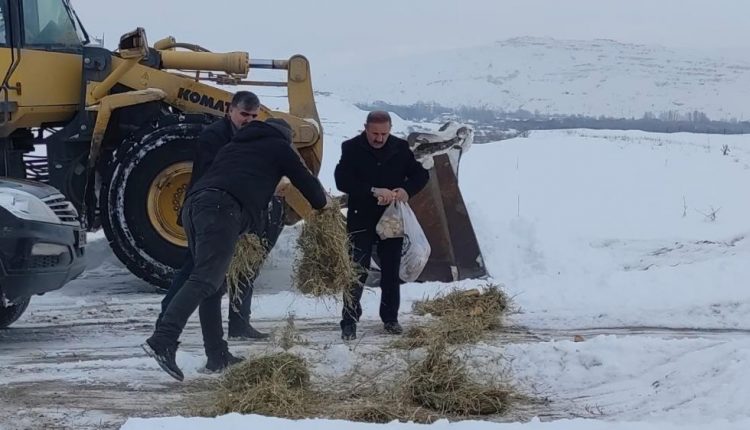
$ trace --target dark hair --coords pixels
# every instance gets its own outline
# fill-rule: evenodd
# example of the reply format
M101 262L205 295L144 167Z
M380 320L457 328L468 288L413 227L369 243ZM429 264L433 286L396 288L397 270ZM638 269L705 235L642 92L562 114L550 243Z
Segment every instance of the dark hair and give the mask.
M241 108L245 110L252 110L256 109L260 107L260 101L257 95L252 92L248 91L237 91L233 97L231 103L231 107L237 107Z
M388 112L384 111L373 111L368 114L366 121L366 124L375 123L386 123L391 124L391 118Z

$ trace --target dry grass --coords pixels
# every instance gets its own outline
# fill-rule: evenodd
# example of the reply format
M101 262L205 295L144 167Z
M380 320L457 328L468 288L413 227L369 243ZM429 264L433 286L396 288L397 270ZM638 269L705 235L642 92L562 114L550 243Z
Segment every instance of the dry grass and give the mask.
M414 422L428 424L432 423L442 417L435 413L424 408L404 403L400 399L393 396L385 395L380 396L356 398L348 401L330 403L334 405L333 410L328 412L326 415L334 419L341 419L350 421L374 423L387 423L396 420L402 422Z
M279 353L243 362L230 368L221 380L216 401L215 413L222 414L233 412L252 413L284 417L303 417L311 404L312 394L310 390L310 373L304 360L297 356L285 353Z
M416 315L423 315L430 314L434 316L439 317L456 314L460 314L470 317L480 317L488 315L501 315L508 307L508 298L500 289L498 285L486 285L484 293L477 289L467 290L456 290L442 297L415 302L413 305L413 310Z
M267 250L264 241L254 234L246 234L239 239L235 247L234 255L229 267L226 278L228 293L232 304L237 305L241 303L242 289L246 285L250 284L257 274L266 258Z
M359 271L349 255L349 239L344 218L338 204L333 204L331 207L318 211L305 221L297 243L299 250L299 256L295 262L294 275L296 288L303 293L319 297L328 295L345 296L350 292L350 287L358 279Z
M408 371L408 375L404 385L404 400L429 409L443 415L447 414L461 417L479 415L501 414L506 410L510 392L505 389L491 385L482 385L470 379L464 366L458 358L446 352L444 345L433 344L424 360L411 366Z
M391 346L403 349L412 349L419 348L438 343L445 343L451 345L457 345L475 343L483 338L485 335L493 326L487 323L487 320L476 318L467 318L463 316L453 314L436 320L429 324L410 328L405 332L403 336L392 343Z
M498 328L501 324L501 319L508 307L508 300L505 294L496 285L488 285L483 293L477 289L462 291L454 291L444 296L414 303L413 308L417 315L431 315L438 318L426 325L413 327L407 330L403 337L394 342L392 346L405 349L412 349L438 343L446 343L452 345L474 343L480 340L488 331Z
M421 326L412 326L406 329L403 335L390 344L393 347L403 349L413 349L427 346L434 341L438 333L436 332L429 326L419 325Z
M277 345L285 351L288 351L296 345L303 345L308 343L299 333L295 324L295 317L293 313L289 313L287 317L285 326L281 330L276 339Z
M463 418L473 416L499 414L506 412L511 392L495 385L482 385L469 378L463 364L443 346L433 344L429 349L426 358L409 366L406 374L390 379L371 378L363 383L351 385L352 380L338 380L334 386L327 386L322 390L312 390L310 383L310 374L305 360L287 353L279 353L244 362L229 369L220 382L215 405L201 415L213 416L234 412L260 414L294 419L318 417L366 422L385 423L392 421L430 423L442 418Z
M414 304L416 314L430 314L436 318L426 325L412 327L397 342L402 348L426 347L426 358L410 365L405 373L382 377L344 378L314 391L310 385L310 374L303 359L287 353L279 353L243 363L230 369L222 380L215 415L231 412L254 413L290 418L321 417L367 422L384 423L393 421L430 423L442 418L462 418L476 416L506 414L509 402L521 399L510 390L493 383L480 383L470 377L462 360L447 348L448 344L463 344L477 341L489 330L499 325L504 311L509 307L507 299L497 286L489 285L485 290L455 291L445 296ZM292 315L282 336L288 349L298 342Z

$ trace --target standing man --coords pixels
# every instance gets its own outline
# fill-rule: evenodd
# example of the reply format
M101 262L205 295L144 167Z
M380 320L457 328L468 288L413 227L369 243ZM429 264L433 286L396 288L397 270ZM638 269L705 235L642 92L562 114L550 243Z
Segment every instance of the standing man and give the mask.
M430 175L415 158L406 141L391 135L391 119L389 113L382 111L373 111L368 114L364 133L342 143L341 158L335 169L335 179L338 190L348 194L347 230L351 238L353 259L363 270L358 282L351 289L352 300L344 300L341 325L343 340L356 340L356 325L362 313L360 301L370 264L373 245L377 245L377 252L380 259L381 273L380 285L381 289L380 317L388 334L401 334L403 330L398 321L398 313L400 302L400 287L399 270L403 238L379 239L376 233L376 225L388 205L394 201L406 202L426 185Z
M254 121L237 131L231 142L220 149L208 171L189 189L182 216L190 251L194 260L194 268L185 284L174 296L152 336L141 346L168 374L181 381L185 378L175 360L179 337L192 313L200 306L201 327L206 351L223 358L226 364L233 364L237 359L230 354L223 336L221 313L222 286L238 240L241 234L249 233L260 234L261 217L282 177L286 176L316 210L327 205L327 197L321 185L305 166L292 146L292 132L285 120L269 119L265 122Z
M239 91L233 97L227 115L206 127L199 137L195 154L191 179L188 192L210 167L219 150L231 140L236 131L257 118L260 110L260 100L254 93L247 91ZM253 291L253 284L251 280L243 289L242 305L237 309L233 306L229 305L229 337L241 339L266 339L269 335L259 332L249 323L250 309ZM270 203L261 236L269 253L283 229L283 201L278 197L274 196ZM172 299L187 280L194 267L192 256L189 249L183 266L175 275L167 293L161 302L161 311L157 320L158 324ZM207 369L211 371L221 370L226 365L220 357L214 357L207 364ZM215 355L206 350L209 356Z

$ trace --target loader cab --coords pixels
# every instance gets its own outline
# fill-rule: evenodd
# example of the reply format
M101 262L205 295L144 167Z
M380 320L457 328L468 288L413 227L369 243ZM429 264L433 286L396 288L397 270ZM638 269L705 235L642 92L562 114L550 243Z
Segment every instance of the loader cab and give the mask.
M0 138L6 137L16 130L40 127L49 124L60 124L71 118L79 108L81 96L81 80L83 65L83 50L89 39L78 18L67 0L0 0L0 75L2 79L0 90Z
M21 14L23 18L22 35L24 46L30 49L39 49L47 51L74 52L80 53L83 45L88 42L88 37L68 1L60 0L20 0Z

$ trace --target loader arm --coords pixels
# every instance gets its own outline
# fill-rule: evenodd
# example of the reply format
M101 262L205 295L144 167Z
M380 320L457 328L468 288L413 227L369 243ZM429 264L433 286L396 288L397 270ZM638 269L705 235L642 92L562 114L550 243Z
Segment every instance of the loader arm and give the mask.
M141 64L128 64L131 60L112 55L112 75L123 69L115 82L136 90L159 89L165 93L164 102L186 113L201 113L221 117L228 111L234 93L197 81L193 77L157 69ZM273 111L262 105L259 119L264 120L271 117L285 119L292 126L294 146L311 172L317 176L322 162L323 134L313 96L309 64L305 57L298 55L287 60L276 61L276 68L286 68L288 76L287 84L290 112ZM291 220L307 217L312 208L298 190L286 181L281 185L287 203L296 214ZM179 52L187 57L180 57L180 65L191 64L194 69L209 68L216 68L225 64L217 62L216 57L208 57L196 55L204 53ZM97 104L97 94L102 93L100 86L110 84L103 82L90 82L87 87L87 105ZM173 51L171 61L176 62ZM193 63L189 63L191 57L195 57ZM210 61L202 65L201 61Z

